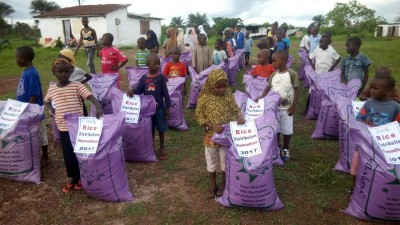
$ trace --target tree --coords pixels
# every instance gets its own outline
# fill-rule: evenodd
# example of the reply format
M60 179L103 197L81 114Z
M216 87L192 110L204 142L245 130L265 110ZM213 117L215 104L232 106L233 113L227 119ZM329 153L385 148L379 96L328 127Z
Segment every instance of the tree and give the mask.
M187 24L188 27L198 27L199 25L203 25L205 29L206 28L209 28L210 26L208 22L209 21L207 16L206 13L202 14L196 12L196 14L191 13L188 15Z
M400 16L399 16L397 17L396 17L394 22L400 22Z
M370 32L374 31L379 21L382 20L382 17L375 17L375 10L370 9L355 0L353 0L348 3L336 3L334 9L330 11L327 15L327 21L332 22L335 27L346 27L347 36L349 37L351 32L353 32L358 29L366 29Z
M44 0L32 0L29 8L33 11L29 12L32 14L42 14L48 12L53 11L57 9L60 9L60 7L57 3Z
M318 25L320 27L321 27L327 24L326 19L326 17L324 15L320 14L315 16L312 18L312 22L313 20L317 26Z
M170 26L175 27L183 27L185 23L184 24L184 20L180 17L182 16L177 16L179 17L174 17L171 19Z
M212 28L216 35L221 35L223 31L226 27L232 27L243 24L243 20L239 18L234 18L220 17L216 17L211 19L214 21L214 24Z
M16 11L12 8L13 7L3 2L0 2L0 17L3 18L15 12Z

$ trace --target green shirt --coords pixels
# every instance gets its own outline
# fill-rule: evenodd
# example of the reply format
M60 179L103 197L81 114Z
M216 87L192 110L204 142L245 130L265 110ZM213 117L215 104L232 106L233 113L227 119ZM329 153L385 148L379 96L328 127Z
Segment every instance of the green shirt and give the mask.
M138 50L135 55L135 59L137 60L138 66L139 67L147 67L146 64L146 58L150 52L146 47L143 51L139 49Z

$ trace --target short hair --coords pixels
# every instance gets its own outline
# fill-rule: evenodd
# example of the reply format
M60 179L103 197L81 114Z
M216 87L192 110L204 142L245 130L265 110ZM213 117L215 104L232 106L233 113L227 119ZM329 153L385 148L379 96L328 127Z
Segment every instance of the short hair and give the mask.
M267 45L270 45L267 47L272 48L274 46L275 42L273 38L271 37L266 37L266 41Z
M28 46L22 46L16 49L17 53L21 53L22 58L26 60L32 61L34 59L35 55L35 53L32 47Z
M206 38L206 35L202 33L201 33L197 35L198 41L201 37Z
M325 33L321 35L321 39L323 38L327 38L330 42L331 40L332 35L329 33Z
M83 16L81 19L81 20L85 20L83 19L88 20L88 17L87 16Z
M387 88L392 89L395 87L395 82L394 78L390 75L384 74L378 74L376 75L375 75L373 79L376 79L385 80L387 87Z
M391 69L385 66L382 66L380 67L375 70L375 76L378 75L392 76L391 75Z
M278 26L278 22L276 21L273 23L271 24L274 25Z
M347 39L347 42L349 42L353 44L354 45L359 48L360 47L361 47L362 42L360 38L356 37L351 37Z
M154 60L158 60L159 61L160 60L158 56L158 55L153 52L152 52L148 54L146 58L147 63L148 62Z
M137 42L143 42L144 41L145 43L146 39L143 37L141 37L137 39Z
M268 49L262 49L257 53L260 54L266 54L267 58L270 54L270 50Z
M224 32L225 38L226 36L231 34L231 31L228 29L224 31Z
M217 39L216 42L216 44L223 46L224 41L221 39Z
M114 38L112 34L110 33L106 33L102 35L104 36L111 42L113 42Z
M171 49L171 53L176 52L177 52L181 53L181 49L177 46L175 46Z
M274 53L276 56L282 57L280 58L283 59L287 61L289 57L289 55L287 51L285 50L280 50Z

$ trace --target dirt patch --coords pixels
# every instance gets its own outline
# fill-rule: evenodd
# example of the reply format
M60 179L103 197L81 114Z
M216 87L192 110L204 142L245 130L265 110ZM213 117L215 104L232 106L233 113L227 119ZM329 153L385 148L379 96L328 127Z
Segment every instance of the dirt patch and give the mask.
M15 92L20 78L18 77L10 77L8 78L4 78L0 79L0 95L2 95L11 92Z

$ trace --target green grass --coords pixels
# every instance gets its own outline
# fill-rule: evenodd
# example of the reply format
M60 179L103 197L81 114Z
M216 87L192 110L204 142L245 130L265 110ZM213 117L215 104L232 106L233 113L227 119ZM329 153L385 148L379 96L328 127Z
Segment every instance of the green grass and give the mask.
M304 108L307 91L302 88L294 122L295 132L292 138L291 146L293 159L283 167L274 167L274 179L277 192L286 208L276 212L266 212L241 208L232 209L219 206L213 201L206 198L208 185L208 175L205 168L204 151L202 140L203 131L195 120L195 110L184 110L185 118L190 129L186 132L168 131L166 139L166 147L170 156L167 161L151 164L127 164L131 189L139 201L135 203L106 203L87 197L83 194L75 194L61 197L56 186L47 193L46 197L32 195L44 201L56 201L57 205L23 208L25 203L10 200L15 207L41 214L39 218L28 218L32 224L40 223L47 224L83 223L102 224L249 224L366 224L343 214L340 210L345 209L348 203L347 190L351 187L352 179L349 175L338 173L332 170L338 158L339 148L338 141L330 141L314 140L310 138L315 126L315 121L305 121L300 113ZM395 50L400 48L400 39L369 38L362 38L363 43L361 49L373 62L370 73L372 77L377 66L385 65L391 67L396 81L400 83L400 56ZM56 50L35 48L36 56L34 64L41 75L44 93L46 92L49 81L54 80L50 68L52 61L58 54ZM0 51L0 80L19 76L22 70L15 64L15 49ZM58 171L45 171L44 182L59 185L64 175L61 153L57 152L51 155L54 159L53 163L57 164ZM11 190L35 189L39 187L13 182L0 181L1 187L0 196ZM334 36L332 45L341 54L342 58L346 56L344 36ZM299 39L293 38L290 52L295 58L292 68L298 71L299 61L297 54ZM85 69L84 52L80 52L77 58L78 66ZM243 90L242 78L243 71L237 77L238 86L231 89ZM2 100L15 97L15 89L1 96ZM257 51L254 46L251 57L254 64ZM95 58L96 69L100 72L100 60ZM210 38L208 43L211 48L217 38ZM25 216L21 214L12 218L16 220ZM133 65L131 56L128 66ZM74 215L72 220L70 215Z

